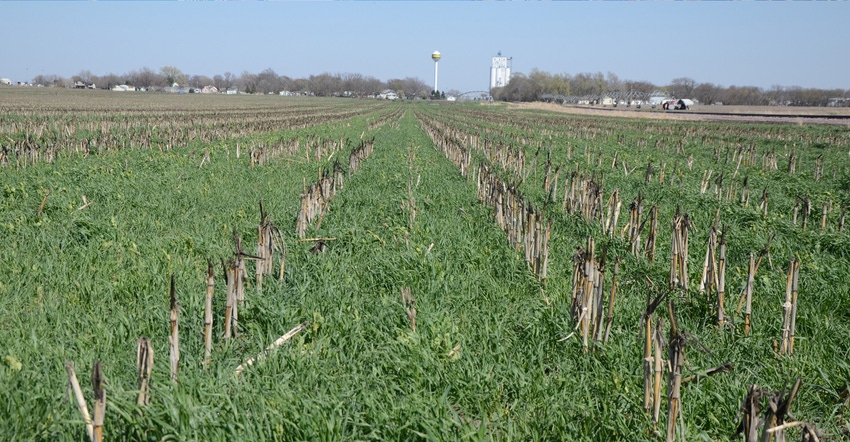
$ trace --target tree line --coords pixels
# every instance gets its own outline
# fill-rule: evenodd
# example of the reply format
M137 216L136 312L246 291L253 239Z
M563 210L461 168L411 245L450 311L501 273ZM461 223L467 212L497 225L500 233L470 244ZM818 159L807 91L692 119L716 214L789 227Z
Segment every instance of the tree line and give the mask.
M369 76L353 73L336 74L324 73L303 78L294 78L276 73L273 69L269 68L259 73L245 71L238 75L228 72L210 77L205 75L190 75L173 66L165 66L156 71L146 67L119 75L117 74L96 75L86 69L68 78L55 75L38 75L32 79L32 84L45 86L72 87L75 82L94 84L97 88L108 89L116 85L130 85L148 90L154 90L170 87L175 83L182 87L200 89L206 86L215 86L219 91L234 90L247 93L276 94L283 91L298 92L307 92L319 96L351 95L356 96L374 95L386 90L391 90L404 97L429 98L432 89L421 79L412 77L390 79L385 81Z
M688 77L675 78L668 85L657 85L647 81L622 80L614 73L604 73L554 74L534 69L527 75L520 73L513 73L509 82L506 86L491 91L494 99L504 101L538 101L543 94L559 95L570 97L601 96L605 94L637 92L648 95L656 91L664 91L672 97L693 99L703 104L754 105L814 106L850 106L850 89L829 89L805 88L797 86L773 86L768 89L752 86L730 86L726 87L711 83L699 83Z
M648 95L656 91L662 91L675 98L689 98L704 104L810 106L850 106L850 89L823 89L794 86L773 86L767 89L754 86L723 86L708 82L700 83L689 77L675 78L667 85L657 85L647 81L623 80L613 73L552 74L535 68L528 74L515 72L506 86L490 90L494 99L504 101L537 101L547 94L569 97L588 97L616 93L623 94L634 92ZM257 74L245 71L238 75L228 72L211 77L204 75L187 75L174 66L165 66L156 71L146 67L119 75L113 73L97 76L86 69L69 78L52 75L39 75L33 78L32 83L47 86L71 87L78 81L105 89L122 84L153 90L171 86L176 83L181 86L200 89L206 86L215 86L219 91L234 90L249 93L276 94L282 91L307 92L319 96L349 95L354 96L375 95L390 89L402 97L434 98L431 87L419 78L413 77L397 78L383 81L374 77L355 73L334 74L324 73L303 78L294 78L278 74L271 67ZM442 91L439 96L458 96L459 90Z

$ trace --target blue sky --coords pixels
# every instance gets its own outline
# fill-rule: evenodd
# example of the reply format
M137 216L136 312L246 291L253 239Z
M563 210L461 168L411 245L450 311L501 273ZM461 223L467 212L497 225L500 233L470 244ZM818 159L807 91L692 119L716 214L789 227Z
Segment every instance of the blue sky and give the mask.
M187 74L257 73L269 67L281 75L299 78L322 73L359 73L383 79L417 77L432 85L434 68L430 55L436 49L444 55L439 66L439 89L482 90L488 87L490 58L500 51L513 59L513 71L528 74L534 67L550 73L613 72L623 80L646 80L662 86L681 76L722 85L770 87L774 85L850 89L850 2L475 2L385 1L361 2L0 2L0 76L25 82L42 73L69 77L87 69L96 75L121 74L147 66L157 72L164 65L176 66Z

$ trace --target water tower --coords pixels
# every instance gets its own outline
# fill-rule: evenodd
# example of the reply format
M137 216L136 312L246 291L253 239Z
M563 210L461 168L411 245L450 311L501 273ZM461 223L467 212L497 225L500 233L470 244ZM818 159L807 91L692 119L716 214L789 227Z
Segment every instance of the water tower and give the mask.
M438 93L438 63L441 58L441 55L439 51L434 51L431 56L435 63L435 72L434 91Z

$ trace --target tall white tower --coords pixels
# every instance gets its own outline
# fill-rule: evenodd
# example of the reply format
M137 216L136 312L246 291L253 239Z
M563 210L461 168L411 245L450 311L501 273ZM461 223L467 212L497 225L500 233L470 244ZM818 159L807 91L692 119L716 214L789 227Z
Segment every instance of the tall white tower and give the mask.
M511 66L512 58L502 56L501 51L499 51L497 56L492 58L492 61L490 73L490 88L505 87L510 80L511 72Z
M431 56L435 63L435 70L434 91L438 93L438 63L441 58L441 55L439 51L434 51Z

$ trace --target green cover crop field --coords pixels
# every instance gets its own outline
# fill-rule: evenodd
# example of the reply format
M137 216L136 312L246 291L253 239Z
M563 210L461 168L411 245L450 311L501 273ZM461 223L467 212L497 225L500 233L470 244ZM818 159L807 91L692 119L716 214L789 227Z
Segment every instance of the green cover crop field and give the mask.
M850 366L850 241L844 218L850 199L850 130L841 126L666 121L573 115L495 105L261 96L178 96L2 88L0 102L0 432L10 440L591 440L842 440L850 437L847 407Z

